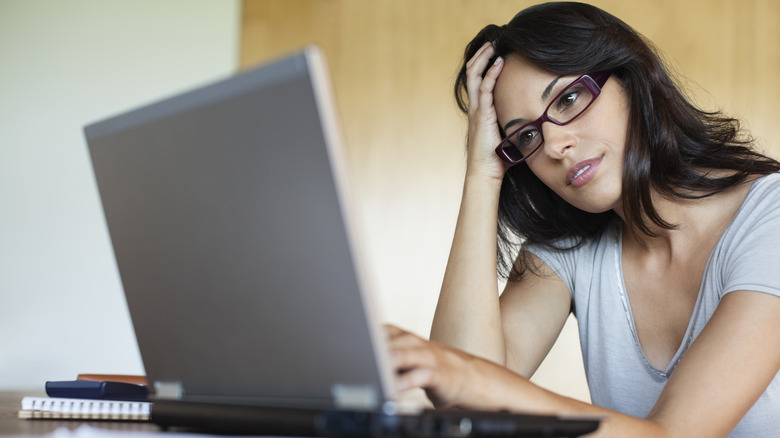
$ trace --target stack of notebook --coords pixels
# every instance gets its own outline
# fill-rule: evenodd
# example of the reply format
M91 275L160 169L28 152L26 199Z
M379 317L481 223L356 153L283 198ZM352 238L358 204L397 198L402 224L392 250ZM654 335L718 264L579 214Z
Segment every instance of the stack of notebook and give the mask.
M27 396L23 398L19 417L25 419L62 419L87 420L149 421L152 403L147 399L148 392L144 377L136 376L120 376L80 375L75 381L47 381L45 387L48 397Z

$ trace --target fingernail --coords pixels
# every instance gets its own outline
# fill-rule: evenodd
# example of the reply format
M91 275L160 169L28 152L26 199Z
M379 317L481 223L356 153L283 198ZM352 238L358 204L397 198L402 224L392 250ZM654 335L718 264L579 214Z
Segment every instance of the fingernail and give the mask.
M502 63L503 61L503 60L500 56L496 58L494 62L494 65L498 65Z

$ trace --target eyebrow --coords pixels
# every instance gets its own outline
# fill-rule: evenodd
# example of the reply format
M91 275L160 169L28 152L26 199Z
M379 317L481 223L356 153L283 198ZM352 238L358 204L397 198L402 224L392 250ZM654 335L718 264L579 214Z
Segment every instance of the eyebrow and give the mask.
M541 98L543 102L547 100L554 87L556 84L563 76L558 76L550 82L543 92Z
M557 83L563 76L558 76L552 80L544 90L541 96L541 101L544 103L549 97L554 87ZM503 128L505 133L513 126L517 125L526 121L522 118L518 118L510 121Z

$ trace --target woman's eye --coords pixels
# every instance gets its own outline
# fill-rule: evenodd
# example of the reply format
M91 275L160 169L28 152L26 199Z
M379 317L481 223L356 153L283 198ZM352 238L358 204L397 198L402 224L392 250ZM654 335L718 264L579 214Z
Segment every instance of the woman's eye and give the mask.
M538 133L535 129L528 129L518 133L515 138L516 138L517 146L522 147L527 145L533 143Z
M559 101L559 105L564 108L573 105L576 101L579 93L575 91L574 91L567 93L562 96L561 97Z

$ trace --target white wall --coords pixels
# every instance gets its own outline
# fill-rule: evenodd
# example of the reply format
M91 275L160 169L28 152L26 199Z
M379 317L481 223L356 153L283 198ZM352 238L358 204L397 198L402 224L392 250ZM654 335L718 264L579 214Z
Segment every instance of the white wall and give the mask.
M233 73L237 64L240 17L240 0L0 0L0 389L43 389L43 381L72 379L80 372L144 373L125 304L82 132L84 124Z

